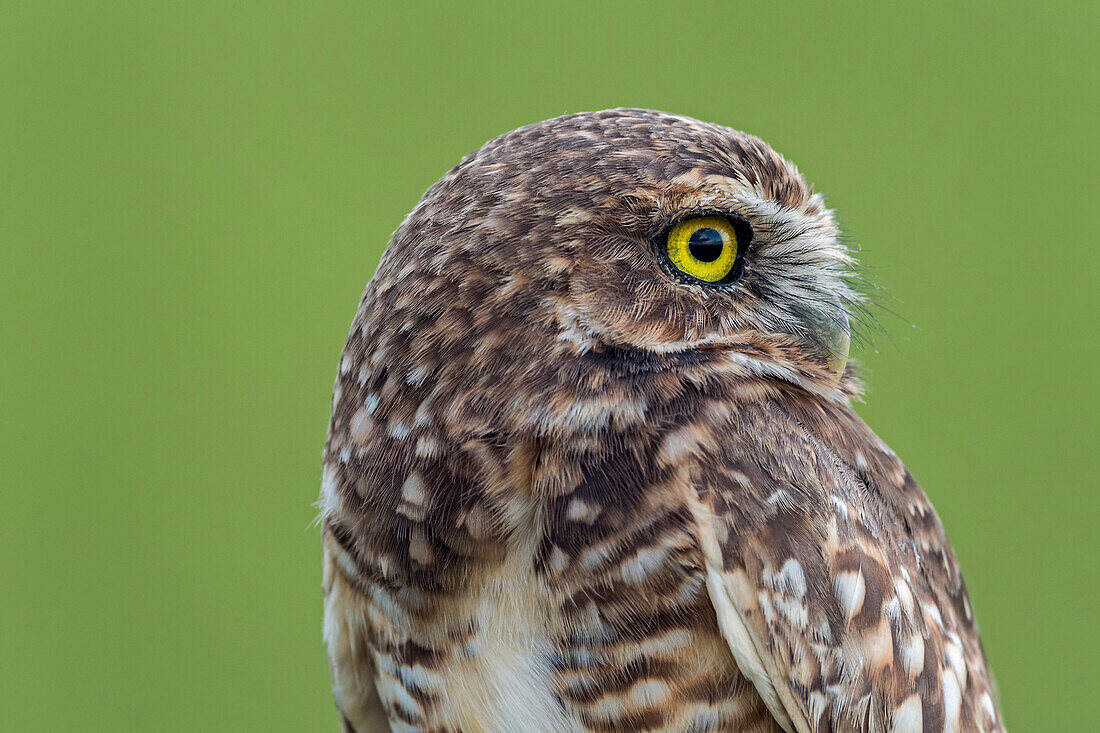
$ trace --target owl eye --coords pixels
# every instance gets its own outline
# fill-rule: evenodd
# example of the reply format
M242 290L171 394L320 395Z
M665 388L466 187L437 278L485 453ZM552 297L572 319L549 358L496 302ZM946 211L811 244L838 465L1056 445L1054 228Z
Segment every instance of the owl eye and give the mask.
M673 266L688 276L707 283L729 283L736 279L740 269L738 230L731 221L719 216L702 216L684 220L674 225L666 234L666 253Z

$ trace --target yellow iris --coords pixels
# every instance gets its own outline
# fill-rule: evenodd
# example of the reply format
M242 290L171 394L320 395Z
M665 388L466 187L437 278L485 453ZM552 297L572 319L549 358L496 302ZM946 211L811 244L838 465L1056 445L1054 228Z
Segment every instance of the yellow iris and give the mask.
M735 265L738 249L737 235L733 226L728 220L717 216L705 216L685 220L674 225L667 235L666 247L669 259L677 269L699 280L712 283L722 282L730 273Z

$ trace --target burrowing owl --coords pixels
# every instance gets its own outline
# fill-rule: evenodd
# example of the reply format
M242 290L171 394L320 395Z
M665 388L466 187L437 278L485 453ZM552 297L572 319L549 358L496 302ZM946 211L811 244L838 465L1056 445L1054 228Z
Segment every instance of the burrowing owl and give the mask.
M861 388L847 362L849 317L862 301L849 284L853 263L829 210L790 163L752 135L683 117L645 110L612 110L557 118L508 133L469 155L432 187L397 230L360 304L340 364L323 470L325 636L338 708L349 731L549 732L584 731L1001 731L1003 726L962 577L937 515L902 463L849 407Z

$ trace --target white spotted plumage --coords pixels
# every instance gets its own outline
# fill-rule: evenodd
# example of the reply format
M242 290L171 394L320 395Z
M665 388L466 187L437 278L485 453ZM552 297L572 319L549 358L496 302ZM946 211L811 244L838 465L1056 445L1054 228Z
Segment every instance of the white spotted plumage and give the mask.
M847 359L850 327L865 306L852 284L853 262L830 212L793 166L755 137L723 127L647 110L613 110L569 116L512 131L474 152L436 183L398 229L359 306L338 371L320 498L325 546L325 637L338 707L346 730L556 733L750 731L1000 732L1004 730L965 587L937 515L903 464L850 409L861 387ZM710 283L695 280L663 251L662 233L694 217L724 217L738 231L735 277Z

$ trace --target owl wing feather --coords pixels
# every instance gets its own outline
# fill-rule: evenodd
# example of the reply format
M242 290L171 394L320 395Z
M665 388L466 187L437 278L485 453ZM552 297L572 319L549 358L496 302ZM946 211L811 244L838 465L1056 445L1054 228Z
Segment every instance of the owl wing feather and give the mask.
M323 537L324 559L323 587L325 604L324 639L327 649L335 699L345 733L389 733L390 725L376 688L374 679L375 665L368 641L369 631L367 627L369 613L365 599L339 562L343 551L333 538L330 531L326 530Z
M849 407L794 393L774 399L710 410L706 430L710 437L692 472L697 530L707 569L707 586L724 636L742 672L750 678L778 723L788 731L1000 731L995 695L957 563L930 502L902 464Z

